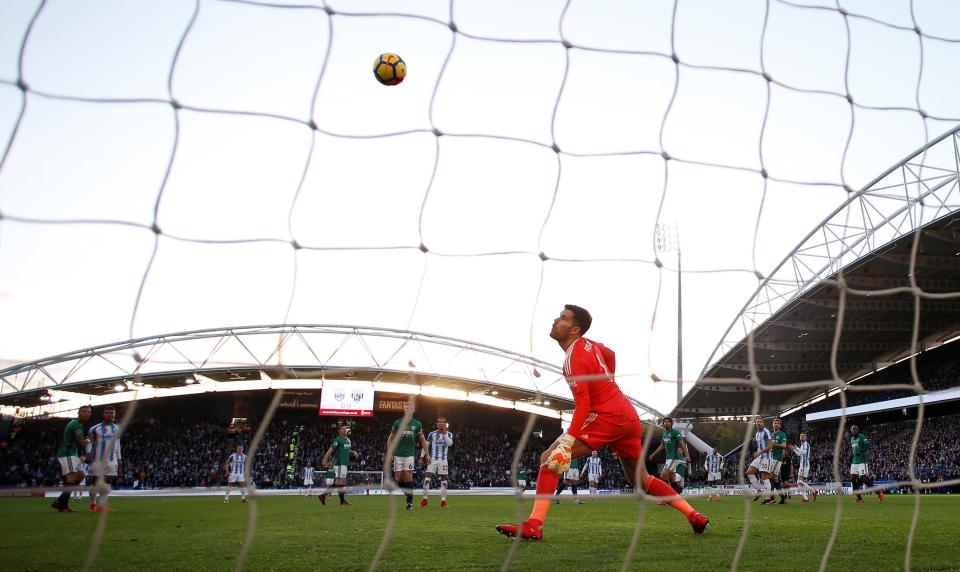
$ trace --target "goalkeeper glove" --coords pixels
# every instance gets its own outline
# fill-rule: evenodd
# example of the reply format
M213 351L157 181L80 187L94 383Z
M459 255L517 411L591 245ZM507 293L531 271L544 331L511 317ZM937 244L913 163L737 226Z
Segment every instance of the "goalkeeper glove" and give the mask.
M572 451L572 447L576 439L570 435L565 433L559 437L557 446L549 453L547 466L549 470L559 474L568 470L571 463Z

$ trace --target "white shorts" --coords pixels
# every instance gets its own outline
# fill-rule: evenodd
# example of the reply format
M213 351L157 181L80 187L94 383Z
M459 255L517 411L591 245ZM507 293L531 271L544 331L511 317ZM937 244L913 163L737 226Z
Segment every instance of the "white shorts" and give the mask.
M426 472L431 474L447 476L449 473L449 466L447 461L435 461L430 463L427 467Z
M348 470L348 465L333 465L335 479L346 479Z
M92 471L91 474L99 476L101 475L106 476L118 476L118 462L108 462L103 464L95 463L91 466Z
M518 485L521 487L526 487L526 480L521 479L519 480L518 481Z
M579 469L571 468L566 471L564 478L566 480L572 480L579 481L580 476Z
M68 456L64 457L57 457L60 464L62 475L65 476L70 473L78 472L82 472L82 464L78 456Z
M709 482L716 482L721 480L721 475L718 471L713 473L708 473L707 480Z
M230 473L228 477L228 484L239 483L245 483L245 477L241 472L240 474Z
M304 479L304 486L313 486L314 484L314 483L313 479Z
M807 479L809 476L810 469L811 468L807 467L806 468L802 468L798 470L798 478L801 479Z
M665 461L664 470L668 470L675 473L677 468L680 464L685 463L685 459L669 459Z
M769 464L768 472L773 474L779 476L782 465L782 461L770 459Z
M393 460L393 469L395 472L404 471L414 471L414 456L400 457L395 456Z
M858 463L856 464L851 464L850 471L851 476L855 475L864 476L868 475L868 465L865 463Z
M335 478L329 478L325 480L327 487L332 486L335 484Z
M753 459L749 466L750 467L758 469L761 472L770 472L769 465L770 460L761 456Z

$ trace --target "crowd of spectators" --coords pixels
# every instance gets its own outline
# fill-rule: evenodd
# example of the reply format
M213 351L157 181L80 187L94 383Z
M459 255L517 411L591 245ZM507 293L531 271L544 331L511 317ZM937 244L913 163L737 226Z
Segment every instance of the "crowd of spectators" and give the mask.
M218 486L224 483L223 463L237 444L247 446L256 430L255 424L240 431L230 431L228 420L147 418L132 422L122 437L122 464L115 486L139 489ZM337 434L336 420L316 417L281 417L270 424L252 462L252 477L258 487L297 487L300 481L303 468L308 460L319 469L323 456ZM516 427L488 428L458 426L451 429L455 436L455 444L450 453L450 483L455 488L511 486L510 468L522 430ZM27 421L0 442L0 487L55 486L61 480L56 455L66 420ZM350 437L358 458L350 464L350 471L382 471L388 437L396 415L352 420ZM532 434L519 464L528 470L528 481L534 481L541 452L552 442L553 436ZM619 464L609 451L603 450L604 472L601 486L618 488L627 486ZM291 444L295 445L294 456L290 458ZM424 432L433 430L425 425ZM422 473L418 471L417 484Z
M913 465L916 478L922 482L933 482L960 478L960 415L950 415L926 419L922 426ZM870 470L875 479L903 481L910 479L910 453L917 422L910 420L869 426L861 426L861 430L871 443ZM812 449L811 467L818 480L831 480L837 430L835 425L807 427ZM841 440L839 461L840 475L846 479L850 463L850 437L848 425Z
M198 487L222 485L224 461L236 444L247 446L256 429L255 425L240 431L230 431L228 420L166 419L147 418L132 423L122 437L123 461L116 486L129 488ZM336 419L311 417L281 417L272 421L252 461L252 477L259 488L299 486L303 467L309 459L317 468L337 432ZM450 483L455 488L511 486L510 468L522 431L519 427L490 428L454 426L455 444L450 453ZM56 454L66 421L49 420L25 422L0 441L0 487L56 486L61 479ZM925 419L913 464L918 479L925 481L960 479L960 414ZM903 421L861 427L872 445L870 468L876 479L909 480L910 449L916 421ZM350 466L351 471L382 471L387 439L396 416L380 416L352 421L351 438L358 457ZM812 447L812 480L831 480L837 426L825 423L805 427ZM533 434L520 458L520 466L527 469L529 487L536 478L540 455L554 436ZM600 488L627 489L628 483L616 458L607 449L601 450L604 472ZM701 483L705 478L702 454L691 449L693 456L688 472L688 483ZM846 478L850 462L849 425L841 440L839 463L842 478ZM723 474L724 483L737 482L738 452L726 456ZM784 475L793 480L796 472L795 456L787 453ZM785 427L791 443L797 443L800 424L793 422Z
M903 362L852 385L846 392L846 403L848 407L863 404L915 396L919 391L910 389L871 389L867 390L863 388L880 387L886 385L915 384L907 362ZM925 392L935 392L960 386L960 364L955 358L939 364L935 367L918 370L918 378ZM807 412L822 411L841 407L839 396L836 395L807 407Z

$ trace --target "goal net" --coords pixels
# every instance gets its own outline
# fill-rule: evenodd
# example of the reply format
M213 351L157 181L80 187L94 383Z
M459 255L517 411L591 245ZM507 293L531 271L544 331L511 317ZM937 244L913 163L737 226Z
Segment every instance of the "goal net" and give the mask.
M617 381L629 397L645 405L644 421L676 409L681 416L745 421L726 485L744 505L723 567L737 568L757 551L749 469L754 417L785 416L791 445L802 430L816 435L829 492L849 486L851 407L951 389L955 373L917 371L917 355L956 336L957 270L957 143L960 4L950 2L775 0L728 3L701 1L367 1L204 0L156 3L46 1L5 3L0 11L0 290L0 369L87 347L177 332L267 324L343 324L438 334L561 364L563 354L548 334L551 322L567 302L588 308L596 320L589 335L617 350ZM959 475L920 473L927 402L910 405L913 417L874 432L899 440L897 477L864 490L903 490L916 495L898 567L946 568L939 554L914 549L921 509L918 493L956 486ZM779 313L806 297L822 301L819 371L796 382L775 381L777 351L790 352L797 371L812 371L814 358L793 346L779 351L760 335L771 322L790 329L802 345L806 330ZM287 429L271 423L283 397L281 389L243 439L250 473L259 447L290 444ZM845 496L839 495L827 538L804 569L847 563L840 531ZM650 545L643 531L652 497L640 491L636 527L614 550L627 570ZM895 285L864 270L848 281L858 262L913 236L913 247L886 255L903 272ZM401 488L386 463L381 471L348 471L345 487L353 493ZM374 59L389 51L403 57L408 70L404 83L386 88L371 77ZM220 364L163 361L131 350L129 362L189 375ZM841 412L813 430L792 409L821 398ZM869 361L893 354L908 367L902 377L855 384L891 364ZM545 392L531 374L529 412L570 391L560 385ZM259 526L255 483L253 509L237 569L244 568ZM378 568L398 530L392 502L386 533L369 566ZM877 351L877 327L901 333L899 353ZM513 542L492 566L527 565L521 545ZM713 404L694 407L700 373L710 374ZM85 566L92 568L110 517L103 512ZM284 479L298 481L306 454L292 449ZM866 354L859 370L836 357L858 344ZM258 348L236 347L240 362L260 366ZM515 448L523 452L537 428L532 414ZM118 420L123 430L139 421L135 400ZM8 382L6 407L29 393ZM695 488L690 500L702 511L709 488ZM279 341L265 352L291 368ZM516 520L526 518L529 498L517 496ZM885 301L907 313L884 322ZM750 397L725 411L723 401L736 392ZM661 435L645 431L647 451L656 449ZM508 469L516 482L520 452Z

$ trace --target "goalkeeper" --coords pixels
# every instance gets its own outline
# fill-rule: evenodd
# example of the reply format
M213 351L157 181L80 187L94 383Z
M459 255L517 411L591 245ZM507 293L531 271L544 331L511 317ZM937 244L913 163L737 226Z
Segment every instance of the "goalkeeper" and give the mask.
M614 380L615 356L613 351L598 343L583 337L593 321L588 311L577 306L567 304L559 317L554 320L550 335L566 351L563 372L574 397L575 409L568 432L563 434L544 452L536 481L537 498L529 518L519 526L506 524L495 527L500 534L538 540L543 538L543 525L560 475L569 468L572 458L580 458L607 444L619 458L625 474L634 486L638 471L643 490L648 494L659 497L676 497L675 491L664 481L648 475L642 462L641 424L635 409L625 397ZM702 533L710 521L680 497L667 503L685 514L695 533Z

